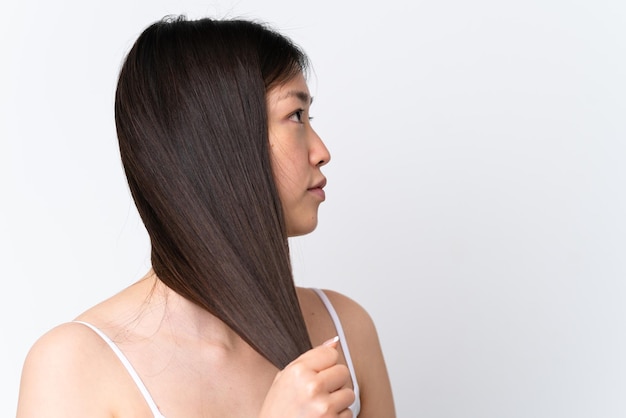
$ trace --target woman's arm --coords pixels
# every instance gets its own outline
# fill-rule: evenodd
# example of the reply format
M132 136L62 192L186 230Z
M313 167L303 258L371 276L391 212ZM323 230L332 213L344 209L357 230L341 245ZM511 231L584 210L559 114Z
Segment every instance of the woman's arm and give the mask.
M392 418L396 416L391 386L376 328L372 319L366 311L357 303L351 299L339 293L328 290L324 290L337 312L342 323L352 358L360 390L361 408L359 418Z

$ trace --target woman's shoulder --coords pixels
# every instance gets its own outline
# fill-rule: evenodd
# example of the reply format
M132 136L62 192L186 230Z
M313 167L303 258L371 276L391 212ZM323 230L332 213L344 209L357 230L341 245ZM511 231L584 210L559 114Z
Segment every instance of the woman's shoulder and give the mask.
M355 300L337 291L326 289L315 289L298 288L298 293L304 317L314 346L319 344L336 335L340 326L352 355L357 374L364 368L358 366L366 363L372 356L371 351L379 347L378 335L374 321L365 308ZM327 301L323 300L325 295ZM334 319L332 310L335 314ZM323 293L319 294L319 290Z
M373 321L366 309L355 300L339 292L328 289L322 289L322 292L325 294L340 317L342 322L349 326L350 324L359 325L362 330L368 330L362 326L368 325L372 327L374 326Z
M102 338L99 342L97 335L82 324L71 322L57 326L44 334L34 343L26 357L26 365L36 366L38 371L47 370L51 371L64 369L71 372L75 365L82 363L91 356L93 351L97 351L102 344Z
M351 355L360 389L361 397L361 410L359 417L367 418L372 417L394 417L395 413L390 383L378 335L374 321L365 308L355 300L341 293L332 290L324 289L323 291L336 313L344 332ZM298 288L298 293L302 306L303 313L311 334L313 344L328 337L330 331L326 328L324 337L316 336L317 325L309 326L312 317L316 323L325 323L324 319L327 308L314 289Z
M115 416L112 412L120 406L127 397L123 393L132 393L136 390L125 368L107 340L112 336L123 335L123 321L115 319L131 317L137 313L136 305L141 303L140 294L137 284L131 286L79 315L77 320L59 325L42 335L33 345L27 355L23 366L18 407L18 417L57 416ZM84 321L92 325L94 329L78 321Z
M111 369L106 373L100 373L108 368L110 356L106 342L95 333L83 324L71 322L60 325L47 332L34 343L26 357L21 377L18 417L45 416L75 416L79 413L85 416L104 416L101 411L106 411L104 391L96 389L108 387L102 376L111 376Z
M337 314L337 316L346 334L354 338L365 338L375 336L375 326L371 317L365 308L353 299L337 291L326 289L319 289L323 294L320 296L317 289L305 288L298 288L298 294L305 316L318 316L332 308ZM330 304L330 307L326 306L322 298L324 294Z

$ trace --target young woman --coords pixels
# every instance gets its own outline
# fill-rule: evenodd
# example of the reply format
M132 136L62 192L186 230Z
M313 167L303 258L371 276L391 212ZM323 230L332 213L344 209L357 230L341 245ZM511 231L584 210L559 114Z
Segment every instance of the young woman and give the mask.
M19 418L36 417L254 417L258 418L299 417L383 418L395 416L390 384L375 329L367 313L352 300L335 292L295 287L291 273L287 237L309 233L316 227L318 206L325 200L322 167L329 162L330 154L311 126L309 116L311 98L304 76L307 67L306 56L287 39L262 25L246 21L187 20L180 18L157 22L144 31L131 50L121 70L116 96L116 122L121 154L130 189L151 240L153 268L141 280L84 313L74 321L55 328L35 343L24 364L17 414Z

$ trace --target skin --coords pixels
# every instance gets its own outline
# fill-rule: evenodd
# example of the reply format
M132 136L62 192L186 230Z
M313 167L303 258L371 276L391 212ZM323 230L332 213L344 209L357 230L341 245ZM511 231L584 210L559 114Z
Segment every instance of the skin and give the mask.
M270 146L272 163L279 194L283 207L289 236L303 235L314 230L317 224L318 207L324 199L322 188L327 182L320 169L330 161L330 153L311 125L309 112L312 99L303 75L299 74L292 80L271 90L267 98Z
M347 408L354 400L353 386L342 351L336 342L327 342L337 334L333 322L319 298L310 289L298 288L297 293L310 337L314 347L282 370L278 370L220 320L168 289L151 270L144 278L82 314L77 319L93 324L114 340L136 370L163 414L169 418L181 417L348 418L352 416ZM28 354L23 370L17 413L17 418L46 417L152 417L149 408L127 371L104 341L86 326L75 323L67 323L54 328L37 341ZM324 197L318 187L324 180L319 169L331 159L328 151L310 125L308 114L311 101L304 77L300 76L268 92L268 113L272 162L290 236L312 232L317 224L317 210ZM395 417L391 388L375 327L367 312L354 301L336 292L326 291L341 319L352 356L361 393L361 418L382 418Z

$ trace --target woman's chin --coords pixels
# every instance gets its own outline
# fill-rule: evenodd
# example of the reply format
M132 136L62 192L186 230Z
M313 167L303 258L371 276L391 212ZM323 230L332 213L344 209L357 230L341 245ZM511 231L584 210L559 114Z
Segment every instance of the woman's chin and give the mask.
M287 233L288 237L295 237L304 235L308 234L312 232L316 229L318 221L316 216L307 222L303 222L297 225L291 226L287 225Z

